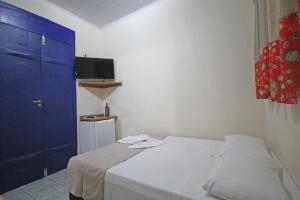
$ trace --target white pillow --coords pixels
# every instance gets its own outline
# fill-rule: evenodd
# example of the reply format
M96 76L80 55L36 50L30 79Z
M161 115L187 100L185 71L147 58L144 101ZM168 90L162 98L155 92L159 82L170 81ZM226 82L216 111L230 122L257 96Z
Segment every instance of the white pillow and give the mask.
M233 154L235 153L240 155L249 156L262 156L270 158L271 157L265 144L263 140L262 139L249 136L241 135L227 135L229 136L225 136L225 146L222 154L227 153Z
M281 178L282 170L269 155L265 145L261 139L244 136L228 136L225 142L226 145L224 153L214 169L211 177L207 183L203 187L209 194L226 200L290 200L290 199L285 189Z

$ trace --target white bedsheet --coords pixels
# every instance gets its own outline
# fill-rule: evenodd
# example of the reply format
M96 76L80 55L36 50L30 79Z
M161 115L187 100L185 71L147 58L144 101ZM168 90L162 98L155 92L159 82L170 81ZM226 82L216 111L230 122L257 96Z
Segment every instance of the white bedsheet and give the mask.
M105 193L104 191L105 200L181 200L216 200L216 198L208 197L202 186L209 177L217 159L224 142L219 141L198 139L194 139L175 137L166 137L165 144L154 148L148 149L128 160L111 168L106 172L105 183Z

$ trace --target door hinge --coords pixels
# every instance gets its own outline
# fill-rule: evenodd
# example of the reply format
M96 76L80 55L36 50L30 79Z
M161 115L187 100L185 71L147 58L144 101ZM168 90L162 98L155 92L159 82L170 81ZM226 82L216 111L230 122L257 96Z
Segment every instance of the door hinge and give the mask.
M42 43L42 45L46 45L46 39L44 35L42 35L41 45Z
M44 177L48 176L47 168L44 168Z

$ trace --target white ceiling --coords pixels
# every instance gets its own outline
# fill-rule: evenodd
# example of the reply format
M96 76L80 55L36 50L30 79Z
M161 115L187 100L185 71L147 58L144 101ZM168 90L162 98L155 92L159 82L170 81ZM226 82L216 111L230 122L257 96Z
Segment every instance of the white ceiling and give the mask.
M101 27L110 23L137 10L157 0L47 0L65 9L99 27Z

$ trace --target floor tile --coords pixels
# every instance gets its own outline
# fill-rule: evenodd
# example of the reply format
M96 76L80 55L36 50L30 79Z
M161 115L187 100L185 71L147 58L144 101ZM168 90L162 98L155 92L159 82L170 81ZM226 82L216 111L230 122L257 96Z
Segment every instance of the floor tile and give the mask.
M67 170L64 170L60 171L56 173L50 175L45 178L48 178L57 183L63 186L64 187L69 188L69 182Z
M21 190L22 189L16 189L11 191L10 191L4 194L3 197L4 200L35 200L32 198Z
M69 192L67 188L66 188L63 187L58 190L54 192L49 193L46 195L36 200L69 200Z
M63 170L48 176L44 178L33 182L26 185L13 190L4 194L2 199L0 195L0 200L69 200L68 179L68 177L67 170Z
M26 185L21 187L20 189L21 189L32 197L37 200L43 199L43 198L48 196L53 193L60 190L63 187L50 179L44 178Z

